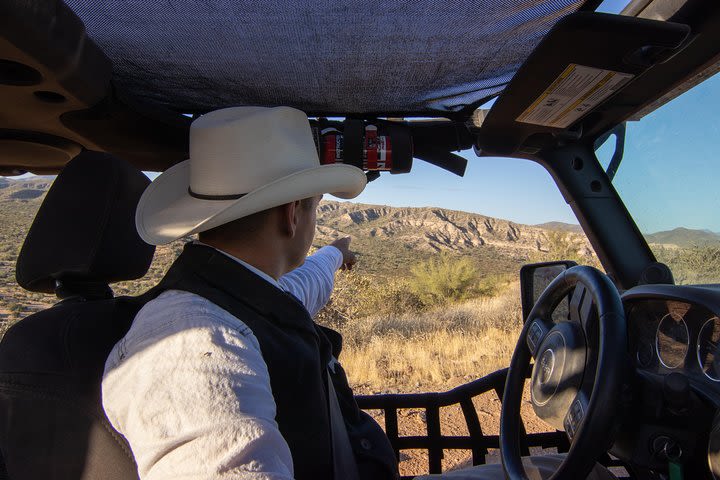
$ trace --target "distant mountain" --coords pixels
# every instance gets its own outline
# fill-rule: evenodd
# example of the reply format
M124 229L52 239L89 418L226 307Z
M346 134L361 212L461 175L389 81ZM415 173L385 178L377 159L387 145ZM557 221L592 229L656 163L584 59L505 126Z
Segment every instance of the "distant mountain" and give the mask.
M547 241L546 231L550 228L520 224L509 221L477 214L431 207L417 208L406 208L327 201L321 203L318 213L318 231L319 235L332 234L336 231L373 238L386 242L399 241L413 248L428 251L454 250L458 252L479 247L491 246L507 250L537 251L542 249Z
M699 230L680 227L667 231L662 231L645 235L646 240L650 243L663 244L672 244L681 247L700 246L712 244L720 244L720 234L715 233L708 230Z
M30 200L42 197L51 185L55 177L53 176L36 176L23 179L16 179L4 177L0 177L0 199L25 200Z
M571 224L557 221L553 221L534 225L536 227L549 230L578 233L582 234L583 232L582 227L577 224Z
M518 266L557 247L558 237L551 235L550 230L559 231L568 247L581 255L587 255L591 248L578 226L556 222L535 226L526 225L482 215L438 208L402 208L331 201L322 201L318 210L315 246L320 247L341 236L352 236L354 249L360 254L364 270L371 272L400 272L438 252L446 252L473 257L484 271L491 272L497 271L516 272ZM0 245L12 245L11 250L18 249L37 209L54 177L33 177L25 179L0 178L0 221L13 226L0 233Z
M515 270L518 265L555 247L552 243L557 241L557 237L552 237L546 228L515 223L510 221L477 214L431 207L419 208L403 208L330 201L322 201L318 211L318 224L315 244L319 246L339 236L348 235L353 237L353 246L367 258L374 257L376 269L402 268L435 252L448 252L476 257L485 269ZM583 235L572 232L562 232L572 249L583 255L589 254L590 246Z

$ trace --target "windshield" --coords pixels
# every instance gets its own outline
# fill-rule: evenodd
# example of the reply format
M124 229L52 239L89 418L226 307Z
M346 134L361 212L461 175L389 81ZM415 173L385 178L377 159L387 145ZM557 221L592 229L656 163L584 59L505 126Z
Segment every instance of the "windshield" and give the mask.
M720 136L720 117L716 109L720 102L720 76L716 75L636 122L628 122L627 127L624 157L612 181L658 260L670 266L677 284L720 283L720 217L717 212L720 202L718 149ZM604 167L608 168L616 140L611 136L598 150L597 155Z

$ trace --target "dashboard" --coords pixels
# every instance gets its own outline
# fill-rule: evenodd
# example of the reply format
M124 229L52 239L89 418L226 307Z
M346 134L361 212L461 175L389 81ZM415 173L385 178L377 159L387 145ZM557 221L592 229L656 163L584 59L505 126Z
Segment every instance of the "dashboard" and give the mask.
M631 347L637 367L660 374L679 371L700 381L708 381L720 387L720 316L704 307L683 301L652 299L632 302L629 306L627 315L630 332Z
M716 392L720 396L720 287L709 287L656 285L639 287L626 292L623 297L628 327L628 345L637 369L659 375L667 375L674 372L683 374L707 396L714 397Z
M653 470L660 471L668 468L668 452L672 451L694 473L686 472L689 478L706 478L720 480L720 380L720 285L704 286L646 285L627 290L622 296L627 319L629 359L635 366L633 405L616 447L624 458Z

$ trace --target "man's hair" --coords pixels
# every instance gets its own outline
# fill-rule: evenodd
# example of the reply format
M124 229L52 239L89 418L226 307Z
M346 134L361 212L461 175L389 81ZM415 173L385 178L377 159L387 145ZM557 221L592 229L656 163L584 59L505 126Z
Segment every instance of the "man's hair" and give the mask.
M278 206L273 208L264 210L199 233L199 241L207 241L222 240L225 238L246 238L254 235L264 227L270 214ZM313 197L300 200L300 206L305 210L310 210L313 206Z

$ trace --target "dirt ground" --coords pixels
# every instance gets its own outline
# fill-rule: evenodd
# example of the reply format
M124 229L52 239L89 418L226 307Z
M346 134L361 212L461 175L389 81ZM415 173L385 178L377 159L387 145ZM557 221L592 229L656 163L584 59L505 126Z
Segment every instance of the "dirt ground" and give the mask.
M474 403L480 422L483 433L489 435L499 435L501 404L495 393L491 391L476 397ZM400 436L427 435L427 430L425 419L425 411L421 409L403 409L398 411L398 426ZM466 424L459 404L449 407L441 408L440 412L441 422L441 431L443 435L468 435ZM414 475L427 474L429 469L427 452L419 450L403 450L401 453L400 470L401 475ZM526 384L522 406L522 415L528 433L555 431L555 429L536 417L532 409L528 389ZM472 465L471 452L466 450L445 450L442 463L443 471L450 471ZM488 463L500 463L498 450L491 450L486 459ZM384 415L382 411L368 411L380 425L384 427ZM539 449L534 449L531 453L536 454L544 453ZM367 394L372 392L356 391L357 394ZM419 393L424 390L417 389L413 393ZM546 453L556 453L552 450Z

